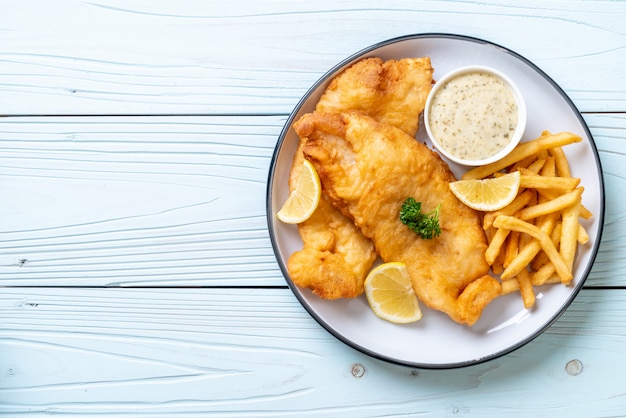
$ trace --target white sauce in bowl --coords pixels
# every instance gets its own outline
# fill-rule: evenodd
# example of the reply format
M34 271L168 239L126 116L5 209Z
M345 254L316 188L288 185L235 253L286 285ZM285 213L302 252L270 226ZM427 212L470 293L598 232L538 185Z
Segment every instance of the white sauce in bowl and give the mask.
M506 147L512 140L519 121L519 111L516 99L509 85L497 75L484 71L477 71L459 74L448 80L441 86L431 100L428 117L428 122L431 132L443 150L460 159L473 161L482 160L495 155Z

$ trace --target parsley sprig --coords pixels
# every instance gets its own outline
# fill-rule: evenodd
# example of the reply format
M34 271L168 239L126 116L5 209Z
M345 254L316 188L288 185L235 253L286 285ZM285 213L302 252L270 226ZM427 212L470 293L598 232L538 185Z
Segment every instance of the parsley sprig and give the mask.
M431 239L440 235L441 231L439 223L439 212L442 204L439 204L436 209L426 214L421 212L421 202L417 202L414 198L410 197L405 200L400 211L400 220L423 239Z

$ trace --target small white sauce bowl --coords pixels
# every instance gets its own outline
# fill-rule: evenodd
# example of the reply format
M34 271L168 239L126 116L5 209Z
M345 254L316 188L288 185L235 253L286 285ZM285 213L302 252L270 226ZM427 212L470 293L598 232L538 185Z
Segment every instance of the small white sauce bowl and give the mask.
M485 165L500 160L511 152L519 143L526 127L527 115L525 101L521 92L514 82L507 76L498 70L488 67L475 65L461 67L449 72L436 82L428 96L424 112L424 123L428 136L436 149L444 156L448 159L456 163L467 166L476 166ZM503 81L506 86L508 86L512 93L518 109L518 118L516 127L511 136L508 144L494 155L478 160L468 160L450 153L441 144L431 130L430 121L432 102L434 98L448 82L455 78L470 73L485 73L493 75Z

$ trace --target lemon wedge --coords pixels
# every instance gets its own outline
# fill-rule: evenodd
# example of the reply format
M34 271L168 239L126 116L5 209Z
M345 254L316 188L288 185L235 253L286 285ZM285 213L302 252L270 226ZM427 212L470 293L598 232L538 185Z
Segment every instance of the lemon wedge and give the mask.
M310 161L304 160L301 172L297 180L296 185L277 214L277 218L285 223L292 224L297 224L305 221L313 214L319 203L321 195L321 185L319 177L314 167Z
M519 171L515 171L498 177L476 180L461 180L449 183L450 190L457 198L466 205L474 209L482 211L492 211L501 209L513 201L517 195L519 190L521 177Z
M397 262L390 262L379 265L368 274L364 284L365 292L369 304L374 313L379 317L385 320L398 324L415 322L421 319L422 313L408 273L405 264Z

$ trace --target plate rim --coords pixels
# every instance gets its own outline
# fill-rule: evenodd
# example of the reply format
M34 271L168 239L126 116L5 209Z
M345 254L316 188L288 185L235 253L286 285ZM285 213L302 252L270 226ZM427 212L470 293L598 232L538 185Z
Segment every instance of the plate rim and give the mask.
M483 363L503 356L519 349L535 339L553 325L568 309L584 286L594 264L597 256L604 228L605 206L605 191L603 171L598 149L588 126L581 113L568 95L549 75L527 58L505 46L473 36L441 32L424 32L404 35L377 42L354 53L337 63L316 80L297 103L289 115L280 133L270 161L266 187L266 217L273 252L283 276L288 286L301 305L318 324L333 336L347 345L368 356L394 364L423 369L455 369ZM496 48L522 62L548 82L569 106L588 138L598 172L600 211L596 216L598 221L597 235L590 251L589 261L582 272L579 282L564 302L561 309L557 310L543 325L517 342L486 356L465 361L436 364L404 361L369 349L347 338L324 321L306 301L300 291L290 278L285 262L279 255L277 240L274 230L275 219L272 213L272 190L276 163L288 132L302 107L316 90L338 71L366 55L380 48L405 41L430 38L450 39L480 44Z

